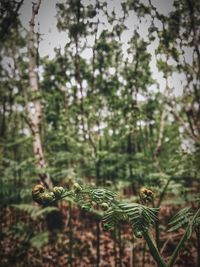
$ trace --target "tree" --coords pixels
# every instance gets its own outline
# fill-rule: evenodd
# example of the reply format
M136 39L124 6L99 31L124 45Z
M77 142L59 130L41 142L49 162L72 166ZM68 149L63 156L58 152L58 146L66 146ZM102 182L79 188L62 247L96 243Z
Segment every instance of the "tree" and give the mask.
M28 113L28 123L30 127L32 135L33 141L33 150L36 160L36 165L38 169L40 178L43 184L45 184L48 188L52 188L52 182L49 175L45 170L47 166L43 150L40 131L40 125L42 114L42 106L40 98L39 84L38 79L37 68L39 67L37 63L37 56L38 52L35 46L36 40L35 41L36 35L34 32L35 17L38 13L41 4L41 0L36 3L38 4L33 4L32 9L32 16L30 22L30 26L28 44L29 68L29 76L30 88L32 99L32 103L30 103L25 92L25 96L26 106ZM29 105L32 104L32 107Z

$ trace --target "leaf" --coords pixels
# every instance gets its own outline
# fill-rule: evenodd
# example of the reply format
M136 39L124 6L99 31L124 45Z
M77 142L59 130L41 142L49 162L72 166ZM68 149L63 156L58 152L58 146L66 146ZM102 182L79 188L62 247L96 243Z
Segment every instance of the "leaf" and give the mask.
M109 230L115 227L119 222L121 220L125 219L125 217L123 211L117 207L112 207L114 208L109 209L105 214L102 220L105 228L107 229L105 230Z
M48 244L49 240L49 232L45 231L45 232L40 233L36 235L32 238L30 240L30 244L37 249L40 250L47 244Z
M47 207L43 208L37 211L36 213L32 214L32 218L35 219L37 219L39 217L43 217L48 214L52 212L53 211L58 211L58 208L54 207Z
M157 208L151 208L135 203L126 203L124 204L119 204L119 206L124 212L128 218L133 227L134 233L142 232L146 230L151 227L152 224L157 220L157 216L159 209Z
M190 208L185 208L181 210L171 219L171 221L169 223L170 229L167 231L170 232L177 230L182 227L183 227L189 223L191 218L192 213Z
M30 137L29 137L25 136L27 137L18 138L12 142L8 142L6 145L6 147L9 147L7 148L18 145L22 143L24 143L28 140L30 140Z
M117 194L109 190L105 189L95 189L90 191L90 196L92 200L98 203L100 203L105 202L109 204L111 202L112 202L116 195Z
M33 216L31 215L39 211L41 209L37 206L36 206L29 204L14 204L16 205L12 205L10 206L23 212L29 213L28 214L31 216Z
M42 217L53 211L58 210L58 208L54 207L48 207L42 208L38 206L36 206L29 204L17 204L15 205L10 205L13 207L23 212L24 212L28 213L31 217L31 218L35 220L36 219L40 217Z

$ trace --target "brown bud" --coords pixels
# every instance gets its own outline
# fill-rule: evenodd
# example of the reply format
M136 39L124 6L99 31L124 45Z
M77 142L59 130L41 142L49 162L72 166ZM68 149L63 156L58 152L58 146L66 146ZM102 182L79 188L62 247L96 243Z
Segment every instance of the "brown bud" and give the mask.
M45 202L51 202L54 198L52 194L50 193L44 193L41 195L41 199Z
M154 195L153 191L150 190L144 187L140 189L140 195L153 196Z
M77 183L74 183L73 186L74 192L78 193L78 192L82 191L82 187Z
M150 202L152 199L154 195L153 191L150 190L144 187L140 189L140 194L139 192L141 201L146 202Z
M54 187L52 191L53 193L56 197L60 197L64 191L64 188L62 187Z
M101 204L101 207L103 211L109 210L108 209L109 207L107 203L105 203L105 202Z
M40 198L40 196L43 192L44 194L45 188L43 185L39 184L37 184L37 186L36 184L32 190L32 197L34 201L38 202L38 198Z

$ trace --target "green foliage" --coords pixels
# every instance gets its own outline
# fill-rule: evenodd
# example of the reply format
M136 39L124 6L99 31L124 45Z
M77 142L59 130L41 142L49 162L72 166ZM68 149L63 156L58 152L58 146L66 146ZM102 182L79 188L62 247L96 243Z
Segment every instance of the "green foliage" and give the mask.
M35 236L30 239L30 245L35 248L39 250L40 250L46 245L49 243L49 232L45 231L44 232L36 234Z
M41 207L29 204L17 204L10 206L12 207L23 212L27 213L32 219L36 220L41 217L45 217L45 216L53 211L57 211L58 209L58 208L50 206L50 207L41 208Z
M134 232L137 237L141 234L149 229L154 223L157 219L157 216L159 209L155 208L150 208L146 206L140 204L134 203L121 203L116 200L116 193L107 189L94 188L81 186L77 183L73 183L72 190L62 190L62 194L57 195L56 193L54 196L54 200L62 199L66 197L72 200L76 203L82 206L83 210L90 210L92 203L96 203L105 213L102 220L106 229L110 229L118 225L121 220L128 220L133 228ZM51 210L49 207L39 211L34 211L34 209L40 209L29 205L20 205L16 206L13 206L28 212L32 215L33 212L35 217L45 214ZM43 198L43 192L37 194L37 199L34 198L34 200L40 203L40 198L44 199ZM57 189L57 187L55 187L52 192L44 193L49 195ZM52 201L48 202L52 204ZM37 188L37 185L34 187Z
M51 59L47 57L43 58L38 53L37 57L39 84L40 92L34 93L30 91L27 45L27 34L19 20L18 14L23 1L4 1L0 4L0 11L3 15L0 21L1 30L0 83L0 191L1 208L14 203L14 208L27 213L35 220L56 209L55 207L46 207L42 209L36 206L22 203L30 203L30 188L40 178L36 165L32 147L33 141L26 105L31 106L34 100L42 104L42 113L39 133L47 165L42 171L51 177L54 185L64 184L69 179L76 181L81 177L80 187L62 192L57 189L57 195L79 204L84 210L93 210L95 201L99 215L103 215L104 227L114 228L123 220L129 221L135 233L139 237L156 222L158 210L135 203L118 203L113 189L119 189L123 198L123 190L128 189L128 197L136 201L138 189L142 186L148 186L154 191L158 201L155 205L159 206L164 199L172 205L183 204L187 201L195 201L194 193L189 188L195 188L199 180L200 167L199 163L200 153L199 139L200 101L199 87L200 67L198 42L199 38L199 2L193 0L173 1L173 7L169 13L163 14L155 2L135 0L120 1L123 12L119 14L114 10L110 10L106 1L93 1L87 5L87 1L75 0L56 3L57 15L57 29L66 35L65 49L55 48L55 57ZM193 217L193 212L187 208L177 214L170 223L170 231L189 226ZM107 180L111 181L109 190L96 187L84 186L84 182L89 180L95 181L97 185L106 185ZM167 87L161 91L160 75L155 81L154 65L163 77ZM47 243L47 233L32 240L39 249L43 238ZM42 203L47 204L49 200L55 201L56 197L47 191ZM177 95L176 80L181 82L179 76L183 77L182 92ZM139 19L128 28L128 22L135 14ZM166 113L163 130L161 121L163 109ZM22 227L18 225L16 231L22 232ZM141 30L144 22L146 31ZM91 51L91 57L85 55ZM200 222L197 216L195 224ZM170 192L170 199L165 197Z
M94 201L99 204L105 202L109 204L107 205L110 205L116 196L116 193L113 192L109 190L105 189L100 189L96 188L98 189L92 189L90 192L90 197L92 201Z
M52 192L46 190L46 195L51 195L54 191L54 197L53 201L59 200L65 198L69 201L73 200L76 203L82 206L85 211L89 211L92 205L97 204L97 208L101 208L104 213L102 219L105 230L115 229L120 226L120 221L128 221L130 224L136 237L139 238L144 237L149 247L152 256L160 267L170 266L171 267L176 260L178 253L183 246L185 241L191 237L193 226L198 227L200 220L200 209L198 209L194 215L190 209L186 208L180 211L174 216L169 224L171 227L169 232L179 229L181 227L186 225L186 230L179 242L169 261L169 265L166 265L162 258L161 254L160 254L153 238L149 232L153 224L157 221L158 217L159 208L152 208L136 203L125 203L117 201L116 194L109 190L90 187L85 187L82 183L81 187L76 181L72 186L71 190L62 189L61 193L55 194L59 187L55 187ZM47 242L47 237L45 232L45 238L42 239L40 235L35 237L34 241L34 245L38 247L38 249ZM36 185L32 192L37 192L37 198L34 200L40 203L40 198L43 198L44 191L39 191L36 189L41 188L41 185ZM153 195L152 191L143 187L139 194ZM22 207L22 209L28 210L31 214L30 207ZM98 212L96 213L98 216L102 214ZM153 198L149 200L153 203ZM52 199L48 202L52 204Z
M194 226L198 226L199 225L200 215L197 216L193 222L193 219L194 215L191 209L192 208L185 208L181 210L170 220L169 224L170 228L168 231L170 232L178 230L180 228L185 228L190 224L191 224L191 228ZM193 230L189 231L191 232Z
M177 230L182 227L183 227L188 224L188 223L190 220L191 214L192 216L191 208L185 208L181 210L170 220L169 224L170 228L168 231L169 231L169 232Z
M23 3L23 1L22 0L17 2L12 0L8 2L4 0L1 1L0 10L1 17L0 22L0 28L1 42L4 43L9 37L9 35L13 33L13 29L15 29L17 25L18 24L19 24L18 14L19 10Z
M155 208L150 208L140 204L133 203L121 203L123 204L119 204L119 206L123 211L126 216L127 216L129 221L133 228L135 235L141 234L141 236L143 232L148 230L157 219L157 216L159 209Z
M150 208L136 203L118 203L120 204L116 204L106 212L102 219L104 224L105 229L111 229L119 225L120 221L124 221L128 220L133 230L136 237L141 237L145 231L146 231L154 224L157 219L158 209L154 208Z
M126 219L126 217L123 211L118 206L114 206L113 208L108 210L104 215L102 219L104 229L106 230L110 230L118 226L119 226L120 221L122 221Z
M49 233L50 232L46 231L39 233L34 233L34 230L32 229L26 224L19 222L11 227L10 232L15 238L17 238L21 240L22 247L21 248L21 252L23 252L23 250L27 250L27 249L29 246L35 248L40 251L43 247L49 243ZM24 243L24 247L23 245Z
M10 234L16 236L14 237L19 238L25 235L25 236L28 235L26 236L30 235L31 237L32 232L29 228L28 225L22 222L19 222L11 226L8 232L10 232Z

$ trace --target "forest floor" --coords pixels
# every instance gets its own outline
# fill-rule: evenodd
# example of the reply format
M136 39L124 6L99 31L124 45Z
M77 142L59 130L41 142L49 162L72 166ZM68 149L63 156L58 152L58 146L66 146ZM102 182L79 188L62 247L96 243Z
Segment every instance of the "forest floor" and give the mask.
M51 223L51 219L47 222L45 219L33 220L25 213L20 212L8 207L3 210L1 224L1 236L0 243L1 247L0 254L0 267L25 267L29 266L38 267L62 267L66 266L73 267L91 267L95 266L104 267L151 267L156 266L144 242L143 238L136 239L133 235L131 228L128 224L122 223L116 231L110 232L104 230L101 223L95 214L86 212L75 206L71 210L71 217L70 214L69 204L63 201L58 205L62 215L61 217L63 225L61 230L52 230L47 232L48 236L46 244L44 244L45 235L36 241L36 248L31 241L33 234L46 232L48 228L59 227L59 217L57 217L58 224L57 225ZM166 226L169 219L181 206L175 208L171 205L166 203L162 207L160 211L160 249L165 259L169 257L175 248L184 230L172 233L167 233ZM192 267L196 266L197 256L197 247L195 233L186 244L176 263L175 267Z

